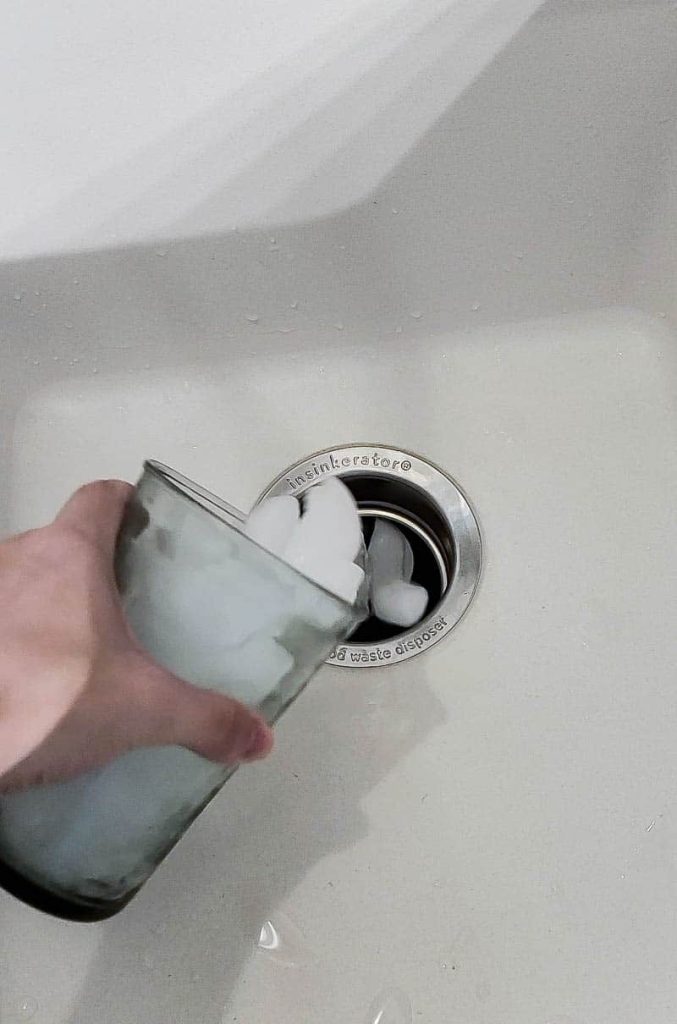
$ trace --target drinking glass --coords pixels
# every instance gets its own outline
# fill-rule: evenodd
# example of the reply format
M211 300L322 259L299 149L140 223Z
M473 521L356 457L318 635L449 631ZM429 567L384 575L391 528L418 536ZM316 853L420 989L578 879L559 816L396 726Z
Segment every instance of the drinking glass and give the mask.
M116 577L126 615L140 644L162 665L188 681L239 699L257 710L272 724L293 702L335 646L353 631L367 611L363 596L351 607L252 541L242 530L244 516L227 503L163 464L148 461L129 504L118 539L115 564ZM105 767L71 781L0 797L0 885L40 909L74 920L100 920L117 912L129 901L235 769L211 763L182 747L135 749Z

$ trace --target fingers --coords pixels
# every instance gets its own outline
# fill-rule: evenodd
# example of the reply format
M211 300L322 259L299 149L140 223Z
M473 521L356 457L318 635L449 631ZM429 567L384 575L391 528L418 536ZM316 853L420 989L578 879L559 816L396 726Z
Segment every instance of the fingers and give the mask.
M135 689L139 696L140 712L135 729L135 745L181 745L211 761L228 764L258 760L266 756L273 747L273 733L261 716L237 701L220 694L189 684L167 672L149 659L140 656L143 667L137 674Z
M56 524L73 528L97 545L104 555L112 558L123 515L128 502L134 492L133 485L120 480L100 480L86 485L78 489L65 504L55 519Z
M84 693L53 731L29 755L0 777L0 794L32 786L62 782L99 767L135 748L176 745L183 746L211 761L228 765L250 762L265 757L273 747L273 733L261 716L232 699L185 683L141 654L134 653L118 660L114 670L96 685Z
M261 759L271 751L273 744L273 732L260 716L233 700L221 695L185 684L177 698L177 709L179 713L179 724L174 741L211 761L228 764L245 763Z

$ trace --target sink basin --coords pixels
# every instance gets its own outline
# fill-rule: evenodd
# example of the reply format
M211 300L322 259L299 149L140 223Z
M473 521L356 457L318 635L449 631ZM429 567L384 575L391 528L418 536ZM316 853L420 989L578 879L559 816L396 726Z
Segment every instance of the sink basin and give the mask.
M291 100L313 104L296 80L274 97L275 66L250 82L265 93L268 116L289 104L279 132L252 142L254 115L236 120L234 98L250 79L230 83L199 203L186 138L165 192L131 157L93 170L89 193L59 168L61 194L30 217L8 216L0 271L2 528L8 532L44 523L79 482L104 475L134 479L145 456L165 461L245 510L284 468L318 449L340 444L390 445L419 453L456 478L476 508L485 544L483 578L468 614L448 638L409 662L370 670L325 668L278 727L276 751L266 763L238 772L126 911L107 923L82 927L48 919L5 896L0 898L0 1019L48 1024L262 1024L411 1024L673 1024L675 1018L677 717L675 698L677 358L677 8L667 0L563 0L466 4L459 1L384 9L363 2L322 29L323 53L335 76L302 119ZM180 141L175 127L155 144L160 163ZM222 168L217 157L228 138L240 155ZM215 111L200 121L205 154Z

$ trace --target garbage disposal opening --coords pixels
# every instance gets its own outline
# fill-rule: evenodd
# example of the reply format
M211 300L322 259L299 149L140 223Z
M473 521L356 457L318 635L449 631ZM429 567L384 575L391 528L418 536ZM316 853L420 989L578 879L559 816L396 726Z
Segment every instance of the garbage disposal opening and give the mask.
M379 518L396 526L406 538L414 557L411 581L425 588L429 598L422 617L414 626L404 628L382 620L372 614L347 641L334 651L328 662L343 667L382 667L403 661L422 653L447 636L460 620L469 606L476 590L481 570L481 538L477 519L464 493L451 477L419 455L389 446L360 444L330 448L307 457L289 467L267 488L261 498L290 493L300 498L307 489L329 476L339 476L351 490L359 507L367 546Z

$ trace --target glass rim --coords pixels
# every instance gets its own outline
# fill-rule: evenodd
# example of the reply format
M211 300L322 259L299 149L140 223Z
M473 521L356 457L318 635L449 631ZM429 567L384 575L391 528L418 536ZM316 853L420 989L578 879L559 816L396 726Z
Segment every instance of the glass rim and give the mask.
M306 584L323 593L359 619L360 613L359 600L352 604L319 583L313 580L279 556L270 551L242 531L247 516L226 501L166 464L154 459L146 459L143 463L143 471L157 480L181 498L202 509L209 515L223 525L240 533L244 539ZM228 519L222 517L219 512L226 515Z
M246 522L245 514L215 494L166 464L153 459L146 459L143 464L143 470L158 479L171 489L194 503L198 504L211 514L220 519L214 509L218 509L222 513L241 524Z

